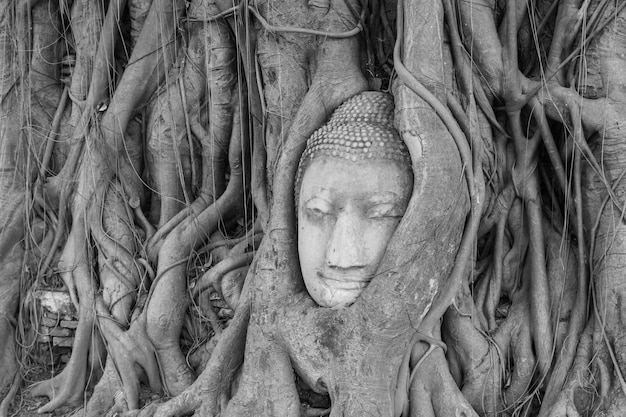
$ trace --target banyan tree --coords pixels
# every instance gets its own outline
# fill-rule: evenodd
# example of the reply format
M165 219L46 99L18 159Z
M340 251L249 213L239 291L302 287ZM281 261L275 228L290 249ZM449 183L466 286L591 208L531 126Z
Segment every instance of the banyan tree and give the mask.
M25 413L17 398L41 398L39 413L60 412L76 416L357 416L430 417L465 416L620 416L626 414L626 343L624 328L626 151L620 144L626 127L626 2L605 0L0 0L0 417ZM69 360L62 368L49 364L47 377L29 380L41 313L35 294L44 287L66 292L78 317Z

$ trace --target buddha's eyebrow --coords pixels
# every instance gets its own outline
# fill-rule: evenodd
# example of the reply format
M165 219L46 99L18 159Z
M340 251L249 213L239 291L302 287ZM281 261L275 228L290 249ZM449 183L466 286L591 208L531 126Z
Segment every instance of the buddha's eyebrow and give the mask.
M368 201L372 203L397 203L401 199L400 195L394 192L388 191L377 193L368 196Z
M317 195L313 195L311 196L302 203L305 205L306 205L313 201L317 200L321 200L329 204L331 204L331 203L328 198L327 198L324 196Z
M313 186L311 190L311 197L318 197L327 198L331 195L333 191L331 188L319 186Z

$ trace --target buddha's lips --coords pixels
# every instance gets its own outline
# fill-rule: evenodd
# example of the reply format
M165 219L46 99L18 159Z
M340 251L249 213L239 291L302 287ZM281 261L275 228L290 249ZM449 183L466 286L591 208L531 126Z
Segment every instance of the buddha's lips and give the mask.
M358 284L359 287L363 287L369 283L372 280L373 276L369 275L364 276L360 276L352 274L344 274L317 270L317 276L323 280L336 282L333 285L337 286L339 284L345 284L350 287L354 287L354 284Z

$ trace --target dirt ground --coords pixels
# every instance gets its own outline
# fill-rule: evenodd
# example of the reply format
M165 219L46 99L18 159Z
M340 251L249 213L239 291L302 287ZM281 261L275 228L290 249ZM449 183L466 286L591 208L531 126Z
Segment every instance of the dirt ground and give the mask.
M29 367L27 364L23 373L20 389L16 395L9 410L9 416L32 417L43 415L37 413L37 409L47 402L47 398L43 397L34 398L30 394L30 387L36 383L51 377L51 370L43 366L31 363ZM46 415L65 416L70 415L72 410L66 407L55 412Z
M26 368L20 388L9 410L9 417L40 417L44 416L67 417L71 416L77 409L76 407L62 407L52 413L38 414L37 410L49 400L45 397L34 397L30 394L31 388L36 382L42 381L47 379L61 371L62 367L51 374L51 369L47 369L43 366L34 364ZM144 389L142 393L142 403L150 402L162 399L157 395L152 394L148 389ZM91 391L87 391L85 397L85 403L91 394Z

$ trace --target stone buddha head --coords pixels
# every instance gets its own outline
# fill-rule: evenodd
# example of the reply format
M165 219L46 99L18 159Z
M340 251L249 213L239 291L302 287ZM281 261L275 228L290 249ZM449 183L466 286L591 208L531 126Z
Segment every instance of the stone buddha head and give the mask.
M351 305L374 277L386 250L387 245L405 212L412 192L413 178L409 153L393 125L393 100L390 95L378 92L364 92L348 100L337 109L329 121L311 136L300 161L296 182L296 197L298 224L298 250L303 279L309 294L322 307L340 308Z

